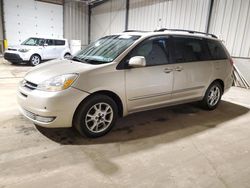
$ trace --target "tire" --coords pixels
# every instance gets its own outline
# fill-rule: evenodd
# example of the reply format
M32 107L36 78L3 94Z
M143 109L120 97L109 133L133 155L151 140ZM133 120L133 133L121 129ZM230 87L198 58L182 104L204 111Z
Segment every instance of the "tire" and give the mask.
M78 131L82 136L85 136L93 138L102 136L108 133L112 128L114 126L118 116L118 109L116 104L113 99L105 95L101 95L97 94L99 95L94 95L89 98L79 106L73 120L73 125Z
M221 84L218 82L213 82L208 88L202 101L201 102L202 107L207 110L212 110L217 109L215 108L219 105L223 92L223 90Z
M64 56L64 59L70 59L71 58L71 54L70 53L66 53Z
M41 62L41 57L38 55L35 54L31 56L30 61L29 60L30 65L35 66L39 65Z

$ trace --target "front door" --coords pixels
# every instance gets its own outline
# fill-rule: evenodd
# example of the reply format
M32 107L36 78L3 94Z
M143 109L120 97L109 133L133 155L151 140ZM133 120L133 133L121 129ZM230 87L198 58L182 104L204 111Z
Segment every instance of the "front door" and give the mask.
M128 56L127 61L131 58L137 56L144 56L146 60L146 67L135 68L125 69L125 76L126 90L128 110L130 112L138 111L148 109L166 104L171 97L171 95L173 84L173 70L172 72L173 65L169 64L170 62L169 54L168 47L169 49L168 38L165 36L161 37L153 37L145 40L132 50Z

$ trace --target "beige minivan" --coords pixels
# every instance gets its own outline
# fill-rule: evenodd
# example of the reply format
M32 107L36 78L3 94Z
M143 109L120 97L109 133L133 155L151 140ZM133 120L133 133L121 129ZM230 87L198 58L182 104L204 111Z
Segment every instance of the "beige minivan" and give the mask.
M203 107L209 110L215 109L219 103L222 95L232 86L232 80L233 62L223 44L214 35L191 31L162 29L157 31L151 32L128 31L118 34L104 37L92 43L85 49L79 52L71 60L54 60L34 67L21 82L18 91L18 100L22 114L38 125L49 128L74 126L81 134L90 137L98 137L107 133L114 125L118 116L122 117L132 113L157 108L196 101L200 101Z

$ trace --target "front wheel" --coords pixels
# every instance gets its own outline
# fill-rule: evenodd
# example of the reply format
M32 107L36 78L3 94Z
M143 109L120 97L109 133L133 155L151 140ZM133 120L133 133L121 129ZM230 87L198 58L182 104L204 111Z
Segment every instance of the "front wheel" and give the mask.
M203 107L204 108L208 110L214 110L218 105L221 99L222 93L223 92L221 84L219 82L215 82L211 84L208 88L202 101L201 102L201 103Z
M34 54L34 55L31 56L30 60L30 64L33 66L39 65L41 63L41 59L39 55Z
M78 130L81 135L85 135L88 137L99 137L104 135L109 132L114 125L116 121L118 115L118 111L116 103L109 97L105 95L94 95L86 100L83 104L81 104L77 111L73 121L74 125L74 127Z

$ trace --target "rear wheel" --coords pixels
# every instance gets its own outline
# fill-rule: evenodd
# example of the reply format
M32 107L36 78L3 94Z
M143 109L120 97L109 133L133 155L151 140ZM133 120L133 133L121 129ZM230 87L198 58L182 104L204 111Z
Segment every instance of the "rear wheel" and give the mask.
M74 125L81 135L85 135L88 137L99 137L104 135L109 132L114 125L116 121L118 115L118 111L116 103L109 97L105 95L94 95L86 100L79 108L74 118Z
M211 84L207 90L203 99L201 102L203 108L208 110L212 110L216 108L218 105L221 99L222 94L223 92L221 84L219 82L215 82Z
M65 59L70 59L71 58L71 54L70 53L66 53L64 56Z
M31 56L30 61L29 61L32 66L35 66L41 63L41 59L39 55L34 54L34 55Z

